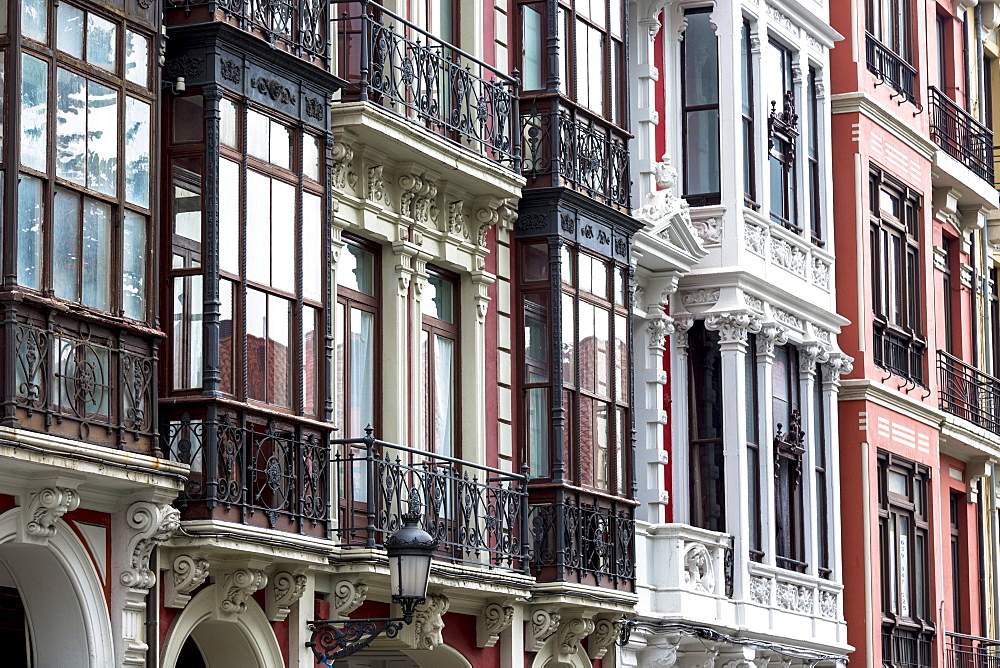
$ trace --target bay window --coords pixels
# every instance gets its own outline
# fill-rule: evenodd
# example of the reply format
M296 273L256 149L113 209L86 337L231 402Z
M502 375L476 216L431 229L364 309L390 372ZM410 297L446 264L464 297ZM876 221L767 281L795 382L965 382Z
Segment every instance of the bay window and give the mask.
M20 287L53 294L56 298L138 321L149 321L149 228L153 205L150 180L155 92L150 90L149 33L119 17L66 2L55 4L33 0L21 4L22 47L19 110L21 132L18 141L20 171L17 175L16 274Z
M459 324L458 299L459 284L457 279L440 270L429 267L426 292L422 302L421 356L424 381L425 443L428 450L450 457L460 456L457 451L458 435L458 387L459 371L458 328Z
M711 24L711 8L685 10L686 29L681 46L681 81L683 152L683 186L684 196L692 206L717 205L721 200L718 39Z

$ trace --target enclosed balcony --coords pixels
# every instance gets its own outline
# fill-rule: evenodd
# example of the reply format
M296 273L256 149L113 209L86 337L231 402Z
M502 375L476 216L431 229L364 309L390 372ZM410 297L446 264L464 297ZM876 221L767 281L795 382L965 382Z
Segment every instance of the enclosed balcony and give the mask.
M337 439L332 441L333 453L332 467L337 483L338 523L333 535L344 548L383 548L386 539L402 525L402 515L412 509L419 509L423 517L423 528L439 541L438 558L454 563L509 571L528 572L525 532L528 509L525 477L465 461L378 440L369 436L361 439Z
M513 171L518 167L517 81L453 44L373 2L333 2L337 73L350 84L342 93L341 101L371 103L411 124L425 129L473 152L491 162Z
M945 411L996 434L1000 434L1000 379L984 373L946 352L938 350L938 367L940 387L939 396L939 407Z
M986 182L992 184L994 179L993 150L993 132L935 87L928 87L931 139L945 152Z

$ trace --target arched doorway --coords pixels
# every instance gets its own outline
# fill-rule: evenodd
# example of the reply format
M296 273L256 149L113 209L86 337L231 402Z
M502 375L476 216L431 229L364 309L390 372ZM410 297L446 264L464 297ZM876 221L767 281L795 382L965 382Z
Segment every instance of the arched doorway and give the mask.
M270 668L285 664L276 638L264 612L253 599L246 601L247 608L233 621L219 621L213 613L216 602L216 585L211 585L200 592L191 600L172 625L163 648L163 668Z
M67 665L101 667L115 664L110 620L103 588L86 549L69 526L59 520L55 534L43 545L17 543L18 517L22 509L14 508L0 516L0 592L6 592L8 623L4 631L12 642L20 641L15 649L24 648L24 664L43 666ZM4 643L5 665L18 666L17 661L7 655L8 644ZM21 622L17 621L18 609L23 610Z

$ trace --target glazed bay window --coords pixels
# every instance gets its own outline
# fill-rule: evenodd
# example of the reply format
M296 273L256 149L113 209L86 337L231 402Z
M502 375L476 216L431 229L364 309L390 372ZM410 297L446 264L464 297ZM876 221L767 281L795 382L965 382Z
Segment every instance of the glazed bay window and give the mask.
M923 384L926 341L922 335L920 293L919 213L921 199L918 193L874 167L870 172L869 195L870 234L874 322L874 362L890 372L914 383Z
M422 300L421 356L424 382L424 401L425 443L428 450L450 457L457 457L458 431L459 363L458 337L459 317L457 300L459 288L458 280L450 275L433 268L428 268L429 275L425 295Z
M378 376L380 347L377 343L380 330L381 308L378 280L379 258L378 247L345 235L346 247L342 250L338 264L337 309L335 338L337 381L335 396L335 415L343 438L360 438L368 426L378 429Z
M686 29L681 44L681 85L683 148L683 186L684 196L692 206L717 205L721 200L718 40L710 21L711 13L710 7L685 10Z
M560 0L558 11L558 25L561 57L560 78L561 90L583 107L618 126L624 126L624 89L628 82L618 79L625 67L624 44L625 9L621 0ZM530 30L533 17L528 13L526 26ZM530 31L525 37L532 38Z
M20 54L21 76L16 112L20 122L18 192L16 231L18 285L107 313L139 321L148 321L151 196L150 175L154 93L150 88L150 35L118 17L67 3L46 3L35 0L21 4L22 50Z
M765 92L765 99L770 111L768 119L769 153L770 211L771 220L797 233L801 232L798 222L797 203L797 185L795 165L796 143L799 133L793 86L791 51L771 39L767 53L774 73L768 77L769 84Z

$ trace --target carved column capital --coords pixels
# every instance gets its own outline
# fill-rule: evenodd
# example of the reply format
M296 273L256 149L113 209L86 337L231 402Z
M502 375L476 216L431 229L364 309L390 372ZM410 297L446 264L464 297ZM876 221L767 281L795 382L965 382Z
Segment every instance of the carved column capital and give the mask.
M501 633L511 626L514 613L513 606L492 602L486 604L482 612L477 618L477 646L481 648L492 647L496 644Z
M800 374L804 376L811 377L815 376L817 368L817 364L821 364L829 360L830 354L826 347L821 342L815 341L808 341L799 347L799 358Z
M770 359L773 359L775 347L783 345L787 342L788 329L780 324L772 322L762 324L761 329L756 336L756 349L758 354L765 356Z
M66 513L77 509L80 504L80 496L74 487L56 486L47 486L30 495L28 502L22 510L20 521L22 526L21 536L22 542L44 544L55 534L57 521Z
M669 316L663 315L649 320L646 328L650 336L649 349L664 351L665 346L666 337L672 334L676 331L675 320Z
M822 366L822 378L825 385L839 386L841 376L849 375L853 370L853 366L854 358L841 352L830 353L829 359Z
M283 621L288 615L292 607L304 594L308 581L307 575L297 572L279 571L270 579L265 592L265 613L270 621Z
M724 345L731 344L747 344L749 333L756 333L761 331L761 319L759 315L750 311L735 311L710 314L705 318L705 328L711 331L717 331L720 336L720 343Z
M121 574L120 582L127 587L148 590L156 581L156 576L149 568L149 558L154 547L165 542L180 525L180 514L178 510L166 504L141 501L133 504L126 510L126 520L130 529L134 531L127 544L128 565Z
M183 609L191 599L191 593L201 585L208 578L210 566L209 562L205 559L183 554L178 556L173 560L172 567L166 581L166 587L164 603L166 607Z

